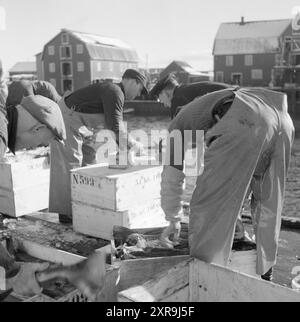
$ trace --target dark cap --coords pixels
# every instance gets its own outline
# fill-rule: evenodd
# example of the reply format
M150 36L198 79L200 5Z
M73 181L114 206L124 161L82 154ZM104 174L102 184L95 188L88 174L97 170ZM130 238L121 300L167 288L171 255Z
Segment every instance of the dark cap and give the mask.
M127 69L124 74L122 78L125 79L134 79L138 81L143 85L143 89L141 94L143 95L147 95L148 93L147 86L146 88L147 83L147 79L145 75L142 74L136 70L132 69Z
M163 90L168 86L172 85L173 86L177 86L178 84L176 77L173 73L171 73L159 80L156 84L151 90L149 94L149 96L154 97L158 97Z
M32 96L24 97L20 105L36 119L41 123L46 125L59 140L66 140L66 133L65 126L62 114L60 108L58 104L47 98L39 95Z

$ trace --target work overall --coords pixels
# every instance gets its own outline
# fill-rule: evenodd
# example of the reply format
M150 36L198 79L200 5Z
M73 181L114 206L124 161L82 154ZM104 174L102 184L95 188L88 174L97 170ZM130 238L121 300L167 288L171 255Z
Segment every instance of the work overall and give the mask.
M240 212L249 186L253 192L252 205L252 211L257 247L257 274L263 275L275 264L281 223L281 213L283 208L285 183L294 135L294 129L292 121L287 111L287 100L284 94L261 89L241 89L236 92L236 96L230 109L225 115L207 134L207 141L214 137L214 140L205 153L204 172L198 179L191 203L190 230L190 239L191 255L201 260L227 266L234 234L235 223Z
M70 170L79 167L85 166L96 163L96 155L97 149L103 144L96 141L97 134L100 130L105 128L104 114L90 114L77 112L67 107L63 98L59 103L65 123L67 137L63 144L55 141L51 142L51 156L50 179L49 211L69 216L71 218L72 214L71 199L71 185Z

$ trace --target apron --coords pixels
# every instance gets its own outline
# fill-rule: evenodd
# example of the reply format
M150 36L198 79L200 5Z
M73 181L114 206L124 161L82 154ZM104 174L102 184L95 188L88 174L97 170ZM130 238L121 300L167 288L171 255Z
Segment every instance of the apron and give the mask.
M231 250L234 234L235 224L250 186L253 193L252 206L257 247L257 274L263 275L275 264L281 223L281 214L283 206L285 183L294 135L294 129L292 121L287 112L286 96L280 93L259 89L243 89L238 91L230 109L226 114L207 134L208 139L216 138L205 152L204 173L198 177L195 190L191 202L190 229L190 239L191 255L201 260L227 266Z
M68 108L65 103L64 97L59 103L65 123L67 139L64 141L64 145L56 141L52 142L50 147L51 151L50 182L49 211L52 212L66 215L71 217L72 213L71 198L71 187L70 170L78 167L82 167L96 163L96 154L98 149L103 143L97 142L96 138L99 131L105 128L105 120L103 114L92 114L80 113Z

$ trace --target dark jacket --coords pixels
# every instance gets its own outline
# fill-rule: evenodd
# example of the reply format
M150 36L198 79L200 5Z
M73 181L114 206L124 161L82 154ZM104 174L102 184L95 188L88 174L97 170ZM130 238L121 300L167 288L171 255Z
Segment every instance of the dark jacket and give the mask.
M174 91L174 92L171 104L171 118L173 119L178 113L180 109L177 109L189 103L195 99L195 98L200 97L208 93L232 87L233 86L221 83L212 82L204 81L203 82L193 83L195 84L184 85L178 86Z
M92 114L104 114L105 120L106 128L115 132L118 133L120 129L119 128L123 123L123 109L125 100L125 96L124 91L122 84L115 84L108 82L103 83L97 83L84 88L78 90L74 92L65 98L65 102L68 107L75 110L76 112Z

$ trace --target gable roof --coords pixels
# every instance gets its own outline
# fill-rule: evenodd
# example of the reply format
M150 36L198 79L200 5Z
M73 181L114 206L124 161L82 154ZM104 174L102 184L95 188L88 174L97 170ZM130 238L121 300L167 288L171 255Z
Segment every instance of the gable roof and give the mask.
M229 23L222 23L219 28L215 40L213 52L214 55L243 54L268 53L272 53L277 51L280 45L280 37L291 25L291 19L285 19L281 20L257 21L239 23L241 22Z
M95 34L88 33L66 29L62 29L61 31L55 38L63 33L67 33L76 38L84 44L92 60L98 60L121 61L135 63L139 61L138 55L134 49L124 42L118 39L102 36ZM45 47L52 42L53 39L45 45Z
M25 74L28 73L33 74L31 73L36 73L37 69L36 66L36 62L17 62L10 70L9 68L9 73L21 73Z
M182 61L174 61L166 67L166 69L170 68L173 65L177 65L181 71L186 73L192 76L206 76L208 75L204 73L196 70L190 65L186 62Z

